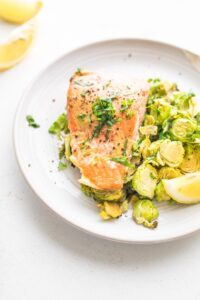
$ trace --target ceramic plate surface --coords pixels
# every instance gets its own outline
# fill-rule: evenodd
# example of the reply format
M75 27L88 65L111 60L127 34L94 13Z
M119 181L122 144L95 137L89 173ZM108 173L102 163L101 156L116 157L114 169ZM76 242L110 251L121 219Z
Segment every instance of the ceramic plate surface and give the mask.
M94 201L84 196L80 190L78 179L80 175L78 170L70 167L65 171L58 171L57 167L58 163L57 143L56 138L48 133L48 129L57 116L65 111L67 87L70 77L78 67L114 77L117 75L124 79L131 77L147 78L158 77L172 81L177 82L180 88L187 91L191 89L200 96L200 75L195 67L195 56L179 48L152 41L133 39L123 39L100 42L83 47L66 54L46 68L27 89L18 108L14 126L14 141L18 161L25 178L35 192L49 207L66 220L77 227L95 235L121 242L138 243L148 243L159 242L174 239L192 233L200 228L200 205L184 206L160 204L159 209L160 214L158 229L150 230L135 224L131 218L131 210L124 216L111 222L105 222L100 219ZM41 127L37 129L29 128L25 119L28 114L33 115Z

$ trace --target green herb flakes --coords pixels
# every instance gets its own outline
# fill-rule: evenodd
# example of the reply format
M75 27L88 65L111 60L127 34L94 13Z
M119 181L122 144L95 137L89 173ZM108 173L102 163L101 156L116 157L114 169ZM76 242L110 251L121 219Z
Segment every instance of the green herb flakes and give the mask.
M133 104L134 100L135 99L126 99L128 100L123 100L121 104L121 108L120 111L123 112L129 109L132 104Z
M110 128L116 123L120 121L120 119L116 117L115 113L116 113L115 109L112 103L112 98L108 98L104 99L97 98L97 99L93 105L92 109L93 113L96 117L98 122L98 124L94 129L92 136L92 138L97 137L98 137L103 127L106 126L109 128Z
M80 120L84 120L86 116L86 114L80 114L76 117Z
M124 156L120 157L115 157L111 158L111 161L113 161L121 164L125 166L133 169L135 167L134 164L130 163L126 157Z
M34 119L31 115L27 115L26 118L27 121L29 126L35 128L39 128L40 126L40 125L36 123Z

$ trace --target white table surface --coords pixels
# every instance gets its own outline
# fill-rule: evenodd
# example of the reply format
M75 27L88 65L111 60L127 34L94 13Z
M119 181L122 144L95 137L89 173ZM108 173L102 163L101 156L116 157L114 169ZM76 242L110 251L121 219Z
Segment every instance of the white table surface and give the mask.
M67 224L46 207L35 195L25 182L16 163L12 140L12 131L14 115L21 95L26 86L42 68L59 55L77 46L97 40L113 37L139 37L156 39L173 43L186 47L200 53L200 40L199 36L200 20L199 16L200 4L198 0L183 1L139 0L122 1L112 0L88 0L80 1L52 0L47 2L40 17L40 25L35 45L27 58L15 68L5 73L0 74L0 126L1 130L0 147L0 300L36 300L85 299L90 300L107 299L111 300L124 299L163 299L200 300L200 233L184 239L164 244L147 246L119 244L92 237L73 228ZM0 22L0 37L11 30L11 26L6 26Z

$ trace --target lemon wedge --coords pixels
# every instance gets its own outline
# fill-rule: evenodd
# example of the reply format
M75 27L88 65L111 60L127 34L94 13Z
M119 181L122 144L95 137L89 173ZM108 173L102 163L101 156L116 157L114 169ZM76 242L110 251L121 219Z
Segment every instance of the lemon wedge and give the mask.
M34 22L32 20L14 30L6 41L0 44L0 71L4 71L12 67L21 61L27 53L34 38L35 32L36 27Z
M32 18L38 13L42 6L42 1L40 0L0 0L0 17L5 20L12 23L21 24L26 22Z
M163 180L164 187L168 195L177 202L179 203L186 204L191 204L200 203L200 172L194 172L196 173L191 173L183 176L168 180Z

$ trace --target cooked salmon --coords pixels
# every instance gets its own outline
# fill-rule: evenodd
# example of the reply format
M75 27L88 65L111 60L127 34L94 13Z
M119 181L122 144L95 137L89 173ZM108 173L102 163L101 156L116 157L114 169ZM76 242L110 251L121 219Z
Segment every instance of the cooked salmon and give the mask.
M137 139L139 127L143 121L149 90L149 84L145 81L135 81L130 84L120 83L113 80L108 80L95 73L83 71L78 71L73 76L70 81L67 98L67 108L68 122L71 138L70 144L72 153L70 158L74 165L80 169L81 175L80 183L102 190L117 190L122 188L128 171L128 167L116 161L115 158L125 157L129 162L131 158L131 152L133 143Z

